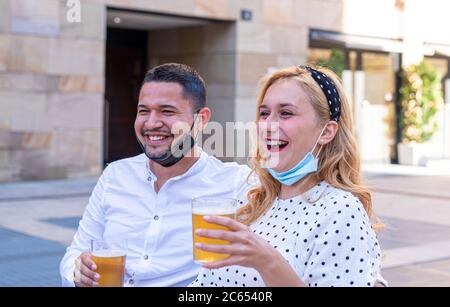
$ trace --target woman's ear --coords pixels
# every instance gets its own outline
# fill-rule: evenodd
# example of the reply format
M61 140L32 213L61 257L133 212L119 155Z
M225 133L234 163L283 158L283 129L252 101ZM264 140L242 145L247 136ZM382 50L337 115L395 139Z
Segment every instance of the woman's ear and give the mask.
M322 145L324 145L330 143L334 138L339 128L339 126L337 122L333 120L328 122L320 138L318 143Z

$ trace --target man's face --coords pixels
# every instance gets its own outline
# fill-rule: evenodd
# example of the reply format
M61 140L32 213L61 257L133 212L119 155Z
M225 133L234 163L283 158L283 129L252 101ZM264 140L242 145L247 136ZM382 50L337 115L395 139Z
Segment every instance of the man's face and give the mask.
M149 82L144 84L140 92L135 123L135 132L139 140L143 144L146 153L149 158L154 158L161 157L170 147L174 140L177 140L189 131L180 131L179 126L190 127L193 122L193 113L190 101L184 98L182 94L182 86L177 83L169 82Z

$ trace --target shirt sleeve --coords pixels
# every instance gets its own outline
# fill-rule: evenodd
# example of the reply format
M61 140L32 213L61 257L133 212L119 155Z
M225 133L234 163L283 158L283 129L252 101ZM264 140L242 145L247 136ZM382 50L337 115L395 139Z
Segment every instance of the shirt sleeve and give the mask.
M234 189L235 193L235 198L240 200L243 201L247 201L247 195L248 191L259 184L259 181L254 173L252 173L250 168L246 165L240 165L239 170L236 175L235 185Z
M102 240L104 229L104 222L103 201L110 170L110 166L105 169L105 170L99 179L90 197L77 231L70 246L68 247L64 256L60 264L60 273L62 281L62 286L67 287L74 287L74 277L75 261L78 256L82 253L90 250L90 244L91 240Z
M344 193L326 199L325 204L331 208L318 218L315 229L308 238L296 244L298 254L302 254L304 263L299 265L305 265L302 279L308 286L338 286L349 287L353 286L364 287L373 287L379 274L380 260L380 251L378 242L367 215L360 201L350 193Z

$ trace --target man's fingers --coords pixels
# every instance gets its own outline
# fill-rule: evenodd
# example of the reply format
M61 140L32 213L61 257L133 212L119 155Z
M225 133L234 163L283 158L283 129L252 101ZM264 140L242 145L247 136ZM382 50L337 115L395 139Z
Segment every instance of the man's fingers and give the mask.
M90 270L89 267L86 266L82 264L80 270L82 275L83 275L91 279L91 280L98 281L100 277L99 274L94 271Z
M81 275L81 282L83 286L93 287L97 287L98 285L98 283L94 281L83 275Z
M86 252L87 253L84 253L80 256L82 264L83 264L89 268L91 269L89 270L95 271L97 268L95 262L91 259L92 255L91 254Z

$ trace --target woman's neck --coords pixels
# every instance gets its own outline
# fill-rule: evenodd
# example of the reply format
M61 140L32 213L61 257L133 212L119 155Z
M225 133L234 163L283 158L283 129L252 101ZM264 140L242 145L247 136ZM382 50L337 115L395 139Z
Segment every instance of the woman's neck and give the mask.
M309 190L319 183L321 181L315 176L309 176L305 178L290 186L281 184L281 188L279 198L283 200L286 199L292 198L294 197L302 194Z

